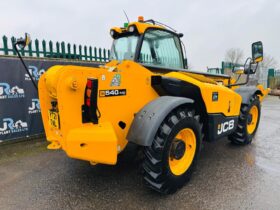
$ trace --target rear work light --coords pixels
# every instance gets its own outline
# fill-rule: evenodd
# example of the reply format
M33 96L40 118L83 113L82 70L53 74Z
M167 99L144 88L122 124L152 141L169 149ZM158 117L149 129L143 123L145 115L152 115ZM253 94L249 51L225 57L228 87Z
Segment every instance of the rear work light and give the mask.
M98 79L92 78L88 78L87 80L84 97L84 104L82 107L82 123L91 122L95 124L98 124L98 118L100 117L100 113L97 106L97 102L98 86ZM97 114L98 112L98 116Z

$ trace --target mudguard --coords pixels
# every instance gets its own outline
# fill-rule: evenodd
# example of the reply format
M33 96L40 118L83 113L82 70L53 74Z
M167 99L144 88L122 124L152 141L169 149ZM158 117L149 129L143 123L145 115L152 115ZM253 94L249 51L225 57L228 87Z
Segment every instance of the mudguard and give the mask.
M133 121L127 135L127 140L136 144L144 146L150 146L157 131L162 122L169 113L176 108L184 104L190 104L194 102L192 99L181 97L166 96L162 96L152 101L146 105L138 112Z
M235 92L239 94L240 96L241 94L242 100L242 104L249 104L250 100L250 97L255 94L258 95L263 96L263 94L261 90L255 86L242 86L244 87L240 87L236 89L235 88Z

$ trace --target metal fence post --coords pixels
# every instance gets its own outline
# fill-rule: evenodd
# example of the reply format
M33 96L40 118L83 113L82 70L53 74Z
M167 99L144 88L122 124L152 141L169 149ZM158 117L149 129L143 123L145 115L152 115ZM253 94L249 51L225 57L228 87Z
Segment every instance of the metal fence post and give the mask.
M8 55L8 41L6 36L4 35L2 39L3 39L3 47L4 55Z
M79 56L80 58L78 59L82 60L83 57L82 52L82 47L83 46L79 45Z
M49 47L50 57L53 57L53 42L51 41L49 41Z
M39 47L39 43L38 39L35 39L35 52L37 57L40 57Z
M65 49L65 42L62 42L61 45L62 57L65 58L66 58Z
M44 39L42 42L43 54L43 55L45 58L47 53L46 52L46 41Z
M32 49L32 42L30 42L28 46L28 54L31 58L33 56Z
M88 58L87 53L87 46L84 46L84 50L85 60L89 59Z
M99 60L101 63L102 59L102 51L100 47L98 51L99 51Z
M110 50L107 50L108 58L108 62L110 59Z
M12 47L13 55L16 56L17 54L16 55L16 50L14 48L13 44L16 40L15 37L12 37L11 39Z
M92 47L90 46L89 48L89 52L90 56L89 54L90 58L90 60L91 62L93 58L92 55Z
M94 61L97 61L97 49L98 48L94 47Z
M77 59L77 53L76 44L74 44L73 47L74 59Z
M106 56L106 51L107 50L103 49L103 58L105 63L107 59Z
M58 42L56 42L56 56L54 56L59 58L60 56L60 43Z
M67 55L68 59L72 59L71 52L71 46L69 42L67 45Z

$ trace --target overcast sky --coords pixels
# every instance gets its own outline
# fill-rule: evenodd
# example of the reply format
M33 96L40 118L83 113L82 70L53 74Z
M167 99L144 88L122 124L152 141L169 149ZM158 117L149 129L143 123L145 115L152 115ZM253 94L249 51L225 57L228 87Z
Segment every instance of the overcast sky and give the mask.
M243 49L246 56L250 56L250 47L252 42L262 40L263 41L265 53L274 57L279 63L280 59L280 0L207 0L153 0L119 0L113 1L105 0L101 1L93 0L48 0L44 1L36 0L1 0L0 25L0 35L16 36L20 36L25 32L30 33L33 40L36 38L57 41L64 41L72 43L96 46L109 48L111 45L111 38L109 34L109 29L113 26L122 26L126 20L122 10L125 9L131 21L137 20L138 15L142 15L146 19L154 19L167 24L176 29L184 34L183 40L187 49L187 56L192 67L198 70L206 71L206 66L213 67L219 67L227 49L234 47Z

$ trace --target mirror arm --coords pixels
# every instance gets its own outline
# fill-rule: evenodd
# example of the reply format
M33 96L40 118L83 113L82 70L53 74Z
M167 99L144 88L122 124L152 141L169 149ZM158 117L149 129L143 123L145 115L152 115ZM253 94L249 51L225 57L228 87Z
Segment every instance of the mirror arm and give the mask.
M252 73L255 74L257 70L258 66L259 63L256 63L256 67Z
M262 61L263 59L263 46L261 41L260 41L252 44L252 58L247 58L244 65L244 73L247 74L246 81L242 83L240 83L230 84L230 80L229 83L227 86L228 87L238 86L242 85L246 85L249 81L250 74L255 74L257 70L258 66L258 63ZM256 66L253 70L252 68L252 64L256 64ZM246 70L246 65L249 60L249 66ZM235 81L238 82L239 76L238 79ZM257 54L258 56L255 55ZM262 55L259 55L260 54Z
M18 43L16 41L13 45L16 52L21 61L21 62L23 65L26 72L29 76L36 90L38 91L38 88L36 83L29 71L20 53L19 52L17 47Z
M247 68L245 68L248 61L250 60L249 66L248 70L249 68L249 72L245 74L248 76L246 77L246 81L242 83L238 83L230 84L226 87L230 87L228 88L235 86L246 85L249 81L250 72L251 66L251 62L252 58L248 57L245 62L244 67L245 70Z
M228 88L235 86L246 85L249 81L249 75L251 74L247 74L246 81L242 83L229 84L227 87L230 87Z

